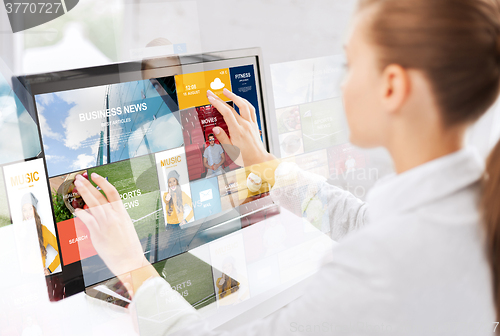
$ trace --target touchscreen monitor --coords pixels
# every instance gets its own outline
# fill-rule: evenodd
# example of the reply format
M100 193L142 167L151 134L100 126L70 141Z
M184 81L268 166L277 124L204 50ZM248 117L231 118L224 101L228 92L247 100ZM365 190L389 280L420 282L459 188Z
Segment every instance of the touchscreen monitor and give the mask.
M205 92L209 89L238 110L222 93L225 88L245 98L254 105L263 143L267 148L264 95L258 48L201 55L169 57L90 68L21 77L21 81L31 94L39 129L42 152L37 158L3 167L3 173L14 223L30 220L41 225L40 236L44 242L40 247L51 300L56 301L89 288L93 288L114 277L94 250L87 227L73 215L75 208L88 208L74 184L75 175L80 174L89 179L94 172L104 177L115 186L133 222L147 259L153 264L180 257L184 252L242 228L242 218L270 206L270 202L261 200L269 193L269 185L263 183L257 188L247 183L253 179L249 170L239 166L218 142L212 131L217 126L228 130L221 113L209 103Z

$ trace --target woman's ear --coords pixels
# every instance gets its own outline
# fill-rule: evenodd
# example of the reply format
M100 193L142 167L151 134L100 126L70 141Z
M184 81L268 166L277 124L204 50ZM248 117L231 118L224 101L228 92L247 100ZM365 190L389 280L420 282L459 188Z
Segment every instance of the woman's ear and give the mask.
M386 111L390 114L398 113L401 109L408 97L410 92L410 78L406 69L399 65L391 64L385 68L382 74L382 91L381 93L382 103Z

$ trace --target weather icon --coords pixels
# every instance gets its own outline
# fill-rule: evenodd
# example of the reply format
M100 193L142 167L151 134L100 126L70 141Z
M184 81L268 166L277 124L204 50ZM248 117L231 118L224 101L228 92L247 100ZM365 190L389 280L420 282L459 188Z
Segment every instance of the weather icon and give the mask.
M219 90L224 88L225 86L225 85L221 80L220 78L215 78L213 82L210 85L211 89L214 90Z

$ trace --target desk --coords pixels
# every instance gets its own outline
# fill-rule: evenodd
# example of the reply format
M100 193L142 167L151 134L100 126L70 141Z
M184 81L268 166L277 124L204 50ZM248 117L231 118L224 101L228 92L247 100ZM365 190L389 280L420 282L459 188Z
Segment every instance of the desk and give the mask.
M235 249L230 252L238 262L239 275L247 279L249 296L235 305L223 306L218 300L198 310L207 321L212 329L231 330L243 324L266 316L299 297L307 285L309 279L319 268L324 254L334 243L330 238L305 221L281 207L280 214L189 251L193 255L218 269L224 256L216 257L217 251L228 251L223 246L231 246ZM133 320L128 310L90 297L81 293L55 303L48 302L45 281L41 267L34 267L39 272L33 272L26 263L30 253L32 258L39 253L36 236L24 236L21 241L13 225L0 229L0 264L2 271L0 282L0 335L137 335ZM34 246L34 250L26 247L28 243Z

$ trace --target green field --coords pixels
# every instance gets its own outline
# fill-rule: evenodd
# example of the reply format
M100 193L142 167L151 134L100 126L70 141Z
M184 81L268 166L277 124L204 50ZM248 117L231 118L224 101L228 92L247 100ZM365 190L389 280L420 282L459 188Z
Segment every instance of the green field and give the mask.
M157 225L164 226L164 220L161 202L161 197L159 189L154 157L153 154L141 157L89 169L88 172L89 176L94 172L102 176L107 178L110 183L114 185L120 194L130 216L134 222L135 227L139 237L143 242L151 235L155 235Z
M173 287L193 306L197 309L199 309L216 301L212 275L212 270L211 266L189 253L184 253L177 256L155 264L154 266L160 275Z

